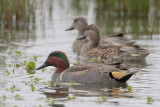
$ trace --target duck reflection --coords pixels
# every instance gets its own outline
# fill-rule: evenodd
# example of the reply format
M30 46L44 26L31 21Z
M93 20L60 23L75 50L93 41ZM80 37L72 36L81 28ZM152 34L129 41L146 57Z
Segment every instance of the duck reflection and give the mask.
M127 96L123 95L128 92L127 91L122 89L127 88L128 85L125 83L119 83L117 84L112 85L108 84L107 85L103 84L89 84L73 85L57 85L53 88L50 90L56 90L53 92L44 92L44 94L45 94L47 98L52 98L56 99L61 98L66 98L70 95L68 94L78 97L103 97L101 96L106 97L111 97L115 98L116 96L116 98L123 97L130 97L132 96Z

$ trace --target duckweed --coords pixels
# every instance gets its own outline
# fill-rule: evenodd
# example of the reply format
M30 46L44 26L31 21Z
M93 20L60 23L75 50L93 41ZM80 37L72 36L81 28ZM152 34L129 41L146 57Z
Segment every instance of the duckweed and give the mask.
M16 54L22 54L22 52L20 51L15 51Z
M23 65L26 65L27 63L27 61L25 61L24 60Z
M67 100L75 100L77 98L73 96L74 97L67 96Z
M152 98L153 97L147 97L147 104L151 104L152 100L153 102Z
M80 64L80 62L79 60L77 64Z
M3 96L3 101L7 100L6 99L6 96L4 94Z
M99 57L93 58L90 60L93 62L97 62L102 60L100 56Z
M15 97L16 100L20 100L21 99L19 94L16 94Z
M7 70L3 72L3 74L9 76L11 73Z
M16 68L19 68L20 66L20 64L16 64Z
M42 72L45 72L46 69L44 68L42 68Z
M37 56L34 56L34 61L37 61Z
M70 82L71 85L74 85L74 82Z
M34 92L35 90L35 88L33 84L31 84L31 91Z
M128 93L131 93L132 87L133 86L129 86L127 87Z
M12 67L12 64L9 64L9 67Z
M32 60L31 63L30 61L26 67L27 73L31 74L35 74L35 69L36 67L34 62Z
M100 104L106 102L106 98L104 97L100 97L102 98L98 99L98 104Z

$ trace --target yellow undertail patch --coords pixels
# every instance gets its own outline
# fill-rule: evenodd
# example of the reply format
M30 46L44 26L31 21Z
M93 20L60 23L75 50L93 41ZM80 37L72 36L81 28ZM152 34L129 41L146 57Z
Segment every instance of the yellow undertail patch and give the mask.
M123 72L119 72L115 71L116 72L112 72L112 76L116 79L121 79L122 78L127 74Z

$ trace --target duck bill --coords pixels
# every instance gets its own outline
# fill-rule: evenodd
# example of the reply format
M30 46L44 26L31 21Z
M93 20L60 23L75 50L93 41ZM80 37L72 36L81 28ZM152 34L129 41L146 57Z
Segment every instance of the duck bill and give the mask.
M72 25L71 27L65 30L66 31L74 30L75 29Z
M81 40L86 38L86 36L82 35L78 37L77 40Z
M40 70L41 69L49 66L46 62L45 63L36 69L36 70Z

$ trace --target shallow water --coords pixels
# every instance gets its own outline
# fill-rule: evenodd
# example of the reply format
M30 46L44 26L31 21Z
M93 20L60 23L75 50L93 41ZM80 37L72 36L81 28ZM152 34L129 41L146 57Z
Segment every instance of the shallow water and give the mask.
M1 20L0 43L0 106L13 107L13 106L24 107L44 107L49 106L58 107L85 106L83 107L112 106L118 106L122 107L126 106L156 106L160 105L160 100L159 96L160 90L160 85L159 81L160 75L159 69L160 61L159 63L160 57L160 40L159 19L154 17L153 18L155 24L152 24L148 18L141 17L127 18L113 16L109 16L97 17L96 3L95 1L86 1L80 2L79 9L77 4L72 1L66 1L68 0L61 1L57 0L49 1L50 0L43 2L37 2L35 8L35 12L34 21L30 19L30 20L27 24L23 22L19 22L16 28L14 25L2 27L3 23ZM37 67L41 65L45 61L47 57L50 52L56 50L60 50L65 52L69 58L72 65L78 63L76 54L72 53L72 44L76 37L77 31L71 31L66 32L65 29L71 26L73 19L78 16L85 16L88 20L89 24L93 23L98 25L103 35L112 34L116 33L123 32L127 33L127 37L136 41L136 43L149 50L150 50L151 54L146 58L145 64L138 64L142 67L132 67L131 70L136 70L140 71L133 76L126 84L120 84L120 86L89 85L80 85L78 84L72 85L72 83L67 83L50 87L48 82L51 76L54 71L54 67L47 67L44 73L40 70L33 74L28 74L25 69L25 65L18 68L16 68L16 63L20 64L27 60L27 63L34 60L34 56L37 56L37 61L35 61ZM153 100L147 102L147 97L151 97ZM127 87L132 85L132 89L129 91ZM20 51L20 54L15 51ZM87 7L88 3L90 5Z

